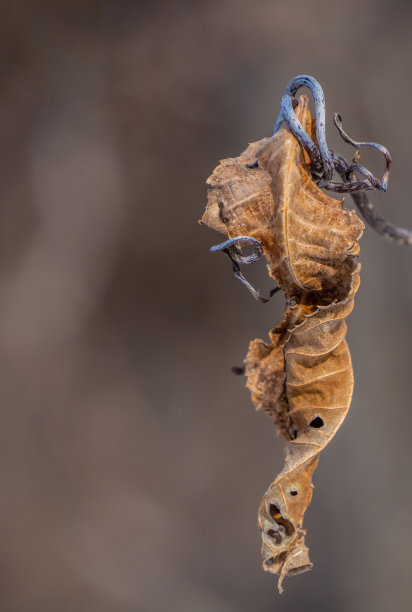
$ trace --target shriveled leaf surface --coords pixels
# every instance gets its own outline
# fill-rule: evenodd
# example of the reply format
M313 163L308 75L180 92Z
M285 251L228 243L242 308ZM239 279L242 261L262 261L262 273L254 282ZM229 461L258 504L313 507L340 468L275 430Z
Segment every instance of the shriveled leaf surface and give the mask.
M277 282L287 296L316 304L326 304L343 299L349 294L352 274L356 267L355 257L359 251L357 241L361 236L364 226L354 211L347 211L341 202L330 197L321 191L312 180L305 152L287 128L283 127L275 135L252 144L237 158L223 160L207 181L211 188L208 194L208 204L202 222L232 238L241 235L247 235L260 240L269 263L269 273ZM296 113L306 131L311 132L311 118L306 96L301 96Z
M353 385L353 375L349 350L345 340L346 328L345 319L353 309L354 296L359 286L358 241L365 226L354 212L346 210L341 202L323 193L312 180L305 152L285 126L274 135L251 144L238 158L222 160L209 179L208 205L201 222L231 238L243 235L254 237L262 243L270 276L276 280L288 300L283 319L270 333L269 343L256 339L252 341L245 361L247 382L255 406L269 415L287 442L284 468L262 498L258 513L258 521L262 536L263 569L279 575L279 591L284 577L300 573L311 568L302 525L304 515L312 496L312 474L317 465L320 452L332 438L346 416L351 400ZM307 132L314 133L307 97L301 96L295 112Z
M265 569L274 573L280 572L279 587L280 591L283 577L305 571L311 567L304 544L303 517L311 499L312 491L311 475L317 464L319 454L332 438L346 416L352 398L353 378L349 349L345 340L346 328L345 318L353 309L353 296L358 286L359 275L355 274L352 295L342 304L333 305L306 318L303 324L294 330L282 350L284 361L284 387L273 409L275 414L281 413L276 422L283 424L282 433L289 435L284 468L263 497L259 510L258 518L263 540L262 553ZM248 385L254 397L254 379L266 364L260 364L249 350L247 362ZM261 403L267 403L272 390L267 386Z

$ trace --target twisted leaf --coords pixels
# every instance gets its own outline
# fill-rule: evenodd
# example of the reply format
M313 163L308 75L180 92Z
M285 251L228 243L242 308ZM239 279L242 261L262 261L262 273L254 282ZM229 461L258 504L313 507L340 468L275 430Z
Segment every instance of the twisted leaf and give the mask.
M285 125L273 136L251 144L239 157L223 160L209 178L208 205L201 221L229 237L247 236L260 240L268 263L269 274L284 292L287 299L283 321L271 331L269 344L257 339L251 341L246 361L247 383L255 405L270 416L287 442L284 468L265 494L259 506L258 519L262 537L263 569L279 575L279 591L285 576L300 573L312 567L304 540L303 518L312 496L312 474L317 465L320 452L331 439L345 418L352 397L353 379L350 355L345 339L346 329L345 319L352 310L354 297L359 285L358 242L365 226L354 212L346 210L341 202L323 193L312 180L307 154ZM301 96L295 113L306 132L315 137L307 97Z

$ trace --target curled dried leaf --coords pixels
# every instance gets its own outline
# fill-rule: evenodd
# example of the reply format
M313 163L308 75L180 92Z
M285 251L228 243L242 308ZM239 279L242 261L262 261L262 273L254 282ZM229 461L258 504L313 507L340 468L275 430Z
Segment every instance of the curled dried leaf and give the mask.
M305 532L302 527L304 514L311 501L312 491L312 474L318 463L319 454L332 438L346 416L351 400L353 385L353 377L349 350L345 340L346 328L345 318L350 314L359 284L358 244L364 225L354 212L345 209L343 203L324 194L312 180L309 160L304 150L285 124L273 136L251 144L239 157L223 160L207 181L210 187L207 207L202 219L203 223L229 237L248 236L261 242L267 261L269 274L284 292L287 300L283 321L270 332L270 343L257 339L251 341L245 362L247 382L255 406L269 415L287 442L284 468L263 496L258 513L258 520L262 538L263 569L279 575L279 588L281 592L283 578L306 571L312 567L305 542ZM306 97L301 95L295 113L303 128L314 137L315 132Z
M342 202L332 198L320 190L312 180L307 155L288 128L284 126L272 136L251 144L239 157L223 160L206 182L210 185L207 207L201 222L231 238L244 235L260 240L267 260L269 273L286 295L306 304L325 305L344 300L350 292L353 273L357 266L355 259L359 252L358 240L365 226L355 212L344 208ZM307 97L302 95L295 113L308 132L314 132Z
M310 316L290 334L289 339L280 349L284 362L285 374L283 378L284 384L282 391L278 390L276 401L270 385L265 383L266 362L263 358L259 364L253 359L253 377L251 373L250 351L246 360L247 384L252 393L252 399L257 406L270 406L279 430L289 442L286 448L285 466L263 497L258 513L259 526L262 533L262 553L264 570L280 574L279 590L284 576L295 574L310 568L302 528L303 518L312 496L311 476L318 462L319 454L330 441L344 420L350 405L353 386L353 376L349 350L345 340L346 328L345 318L353 309L353 296L359 285L359 275L355 276L351 296L343 303L333 305ZM260 405L256 401L256 381L261 379L259 400ZM302 560L303 566L298 566L298 559ZM305 555L300 554L304 547ZM254 340L252 346L258 341Z

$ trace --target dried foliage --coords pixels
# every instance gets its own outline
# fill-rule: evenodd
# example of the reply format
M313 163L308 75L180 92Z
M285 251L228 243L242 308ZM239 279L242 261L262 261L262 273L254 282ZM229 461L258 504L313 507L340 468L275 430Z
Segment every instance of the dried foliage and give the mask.
M304 538L303 518L312 496L312 474L317 465L320 451L326 446L342 423L351 402L353 379L350 355L345 339L346 329L345 318L350 314L359 284L358 244L364 225L354 211L345 210L342 202L330 197L320 190L312 179L309 158L286 124L271 137L253 143L237 158L223 160L209 178L208 204L201 222L231 238L248 236L260 242L267 260L269 275L276 280L287 298L283 321L270 331L270 343L257 339L251 341L245 362L247 381L255 407L269 415L287 442L284 468L262 498L257 515L262 537L263 569L279 575L279 589L281 593L283 578L312 568ZM295 110L296 116L307 133L315 140L315 131L306 96L301 96Z

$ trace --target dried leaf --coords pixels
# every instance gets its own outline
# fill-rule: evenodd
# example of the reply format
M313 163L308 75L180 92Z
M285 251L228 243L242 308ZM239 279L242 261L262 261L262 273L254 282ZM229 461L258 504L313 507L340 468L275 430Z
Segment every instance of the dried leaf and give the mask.
M268 271L284 292L287 299L284 320L270 332L270 344L258 339L251 341L245 362L247 382L254 404L270 416L287 442L284 468L265 494L259 507L258 519L262 537L263 569L279 575L279 589L281 593L283 577L304 572L312 567L304 540L303 517L312 497L312 474L317 465L320 452L331 439L345 418L352 397L353 379L350 355L345 339L346 329L345 319L352 311L354 296L359 286L358 242L364 227L362 222L353 211L346 210L341 202L323 193L312 180L307 155L286 126L274 135L252 144L237 158L223 160L207 181L210 187L207 207L201 222L232 238L238 236L249 236L261 241L268 264ZM315 136L307 98L301 95L295 112L306 131Z
M251 144L239 157L222 160L207 181L211 188L208 194L208 204L201 222L231 237L246 235L257 239L262 243L265 255L269 262L268 268L270 276L275 279L288 298L292 297L300 302L325 305L344 299L350 292L352 274L356 267L355 257L359 251L357 241L361 236L364 226L354 211L346 210L341 202L330 197L321 191L312 180L306 154L287 127L283 127L273 136ZM311 132L311 118L306 96L301 96L296 113L306 131Z
M345 340L346 328L345 318L353 309L353 296L359 285L359 276L356 272L352 292L346 301L318 311L306 319L300 327L295 328L282 350L285 368L283 396L273 409L278 416L276 421L283 424L288 419L288 426L282 428L282 434L286 430L289 436L289 442L286 448L285 466L263 497L258 514L259 526L262 533L262 553L265 570L275 573L281 570L279 584L280 591L283 577L305 571L310 568L307 552L303 556L304 536L302 529L303 517L312 497L311 475L317 465L319 453L332 438L346 416L351 400L353 385L353 377L349 350ZM249 352L246 363L247 384L252 391L252 399L255 392L254 381L258 372L267 369L267 364L258 364ZM261 391L262 402L267 402L271 392L270 386Z

